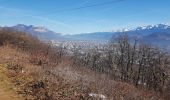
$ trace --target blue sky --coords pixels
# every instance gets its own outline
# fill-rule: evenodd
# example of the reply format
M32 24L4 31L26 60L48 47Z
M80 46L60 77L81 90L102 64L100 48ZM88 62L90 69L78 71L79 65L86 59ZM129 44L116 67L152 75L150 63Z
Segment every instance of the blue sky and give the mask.
M129 27L131 28L139 26L154 24L165 23L170 23L170 0L125 0L120 2L112 3L107 5L91 7L83 9L76 10L72 10L68 11L67 9L71 9L74 8L88 6L107 2L115 0L0 0L0 25L2 26L6 25L10 26L18 24L34 25L39 26L44 26L56 32L67 34L73 34L93 32L104 31L110 31L117 30L123 28Z

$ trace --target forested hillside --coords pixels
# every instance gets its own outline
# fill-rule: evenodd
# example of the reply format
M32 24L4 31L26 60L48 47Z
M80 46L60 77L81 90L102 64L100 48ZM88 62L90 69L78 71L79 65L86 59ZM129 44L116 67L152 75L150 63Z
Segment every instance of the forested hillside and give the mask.
M0 31L0 76L1 84L0 88L3 92L3 94L8 94L17 100L85 100L168 100L170 97L170 59L169 54L157 48L150 45L140 43L135 39L133 43L129 41L128 36L124 35L120 35L118 38L101 50L97 48L90 49L82 53L80 48L75 47L75 48L72 54L63 48L56 47L49 43L45 43L32 36L27 34L23 32L17 31L10 28L2 28ZM5 91L6 88L9 92ZM10 98L6 99L14 100ZM1 97L1 91L0 92Z

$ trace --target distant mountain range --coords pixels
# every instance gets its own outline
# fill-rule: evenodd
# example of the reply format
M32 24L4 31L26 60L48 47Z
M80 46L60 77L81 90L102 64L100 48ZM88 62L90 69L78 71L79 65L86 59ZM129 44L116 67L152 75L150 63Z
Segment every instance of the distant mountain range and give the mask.
M61 35L60 33L57 33L50 30L44 27L38 27L31 25L18 24L18 25L10 27L6 27L6 28L10 28L20 31L25 32L33 36L35 36L39 38L39 39L46 40L59 39Z
M151 25L140 27L138 27L134 29L128 30L127 28L126 31L118 32L113 35L112 38L114 38L119 34L125 33L132 39L136 38L142 41L143 42L157 45L162 46L169 46L170 49L170 26L165 24L159 24L155 25Z
M63 35L59 33L54 32L44 27L36 27L32 25L30 25L18 24L18 25L10 27L20 31L23 31L34 36L36 36L41 39L46 40L100 40L108 40L112 38L113 39L117 37L119 35L125 33L131 38L137 38L146 42L154 44L166 45L170 46L170 26L165 24L150 25L141 27L139 27L132 29L122 29L121 31L111 32L101 32L89 33L85 33L73 35Z
M116 37L117 35L126 33L127 34L131 37L136 37L134 36L139 37L144 38L144 37L152 35L156 33L157 34L165 35L170 34L170 26L168 25L163 24L159 24L157 25L151 25L140 27L139 27L132 29L122 29L121 31L111 32L101 32L89 33L85 33L76 35L72 35L71 37L80 39L95 40L108 40L112 38L112 37Z
M122 29L121 31L111 32L100 32L90 33L86 33L74 35L69 35L66 37L70 38L80 40L109 40L112 38L113 39L117 37L118 35L122 34L126 34L132 39L137 38L145 42L153 44L166 45L170 45L170 26L165 24L158 24L156 25L151 25L140 27L139 27L132 29Z

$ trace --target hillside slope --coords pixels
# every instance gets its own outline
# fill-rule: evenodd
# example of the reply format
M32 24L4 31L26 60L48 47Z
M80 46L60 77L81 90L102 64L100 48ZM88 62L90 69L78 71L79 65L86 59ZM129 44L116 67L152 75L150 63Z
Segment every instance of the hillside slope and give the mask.
M48 97L44 97L46 94L44 90L38 88L38 82L43 82L42 77L54 78L52 82L56 80L57 84L51 85L48 83L43 83L46 84L49 90L45 91L50 94L53 92L59 94L55 96L52 98L47 99L50 100L79 100L82 98L86 98L83 100L96 100L95 98L100 98L104 97L104 98L100 100L120 100L121 98L127 100L131 100L135 97L135 100L139 99L144 100L150 100L151 98L155 98L155 100L160 97L155 94L155 93L151 91L139 90L133 86L125 83L120 82L116 82L112 80L107 79L105 76L93 73L92 71L87 72L86 68L82 71L78 70L70 70L72 69L66 67L62 70L61 71L62 67L56 68L55 69L55 73L58 73L59 76L55 76L55 78L51 76L50 77L43 74L46 73L40 68L42 67L38 66L32 64L27 61L29 59L29 55L23 52L18 52L17 50L7 46L4 47L0 47L0 63L4 66L0 66L0 70L1 72L0 77L2 77L2 75L5 82L1 81L0 84L1 84L0 89L0 99L5 100L18 100L31 99L36 100L34 99L43 100ZM37 86L34 91L36 90L36 94L35 96L33 90L28 86ZM87 88L87 84L92 84L89 86ZM55 90L53 89L57 88L60 90ZM82 84L79 80L79 79L83 82ZM22 69L20 69L20 66L22 66ZM84 76L83 73L87 73ZM94 98L90 97L90 96L94 96ZM77 81L76 77L79 78ZM54 71L50 72L53 73ZM86 83L86 86L82 86L85 85ZM102 79L105 78L104 80ZM90 94L85 94L88 93ZM103 99L106 98L108 99Z
M11 82L10 83L9 78L5 75L6 69L5 71L4 65L0 65L0 100L22 100L23 98L19 96L13 88L13 86Z
M159 100L163 98L157 93L153 91L137 88L130 84L124 82L116 81L110 78L106 75L96 72L84 67L78 66L72 66L72 57L66 56L61 56L63 52L59 51L58 52L58 48L53 48L48 45L43 43L36 39L29 36L24 33L19 33L12 31L8 31L0 31L0 64L3 72L0 75L0 77L4 76L4 80L9 80L6 82L10 85L4 84L5 86L1 85L0 90L2 87L1 94L3 98L8 100L8 96L14 96L18 97L22 96L22 100L26 99L27 100L123 100L152 100L150 99ZM8 88L10 89L9 93L2 89ZM10 98L9 98L9 100L14 100ZM15 99L19 100L20 98Z

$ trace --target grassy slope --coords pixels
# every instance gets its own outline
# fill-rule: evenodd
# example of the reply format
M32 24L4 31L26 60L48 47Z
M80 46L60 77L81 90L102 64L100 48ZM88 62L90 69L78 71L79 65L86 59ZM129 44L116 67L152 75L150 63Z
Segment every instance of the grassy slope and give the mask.
M8 37L0 39L0 41L4 39L3 46L0 46L0 82L0 100L16 100L13 98L20 99L18 94L22 94L23 98L27 98L29 100L68 100L79 100L83 98L83 100L95 100L97 99L88 99L91 98L88 94L91 93L98 94L102 94L111 99L107 99L109 100L160 100L160 97L158 95L147 90L141 90L137 88L132 85L122 82L116 82L113 80L107 78L107 76L96 73L86 68L81 68L80 65L76 71L74 67L70 67L70 64L66 64L71 62L67 59L61 59L62 61L57 65L53 62L49 61L48 60L48 56L42 56L38 49L33 55L26 49L30 48L34 48L38 46L44 46L35 44L35 40L22 34L18 36L16 32L15 36L13 33L9 34L5 34L1 32L0 36L4 35ZM29 61L36 57L35 61L39 63L39 62L44 60L39 60L41 57L46 59L48 62L48 64L41 64L37 65L37 63L31 62ZM26 51L25 52L20 50L23 46ZM43 83L43 86L39 86L38 87L39 83ZM10 43L14 46L9 46ZM41 55L36 55L37 52ZM18 47L20 51L17 51Z
M33 78L32 77L33 73L37 73L36 70L40 71L40 69L38 69L38 66L36 66L28 62L29 56L29 55L23 52L19 52L15 49L8 46L2 46L4 47L0 47L0 95L0 100L18 100L23 99L17 93L24 91L22 90L22 86L30 82L32 82ZM84 81L90 81L88 82L93 83L89 88L92 90L89 90L93 93L103 93L103 94L108 96L111 94L113 95L109 96L113 99L118 100L124 99L127 100L138 99L145 100L149 100L152 98L155 98L155 100L160 97L154 96L154 94L149 92L142 91L135 88L135 87L125 83L118 82L114 82L107 80L106 79L103 83L97 80L97 79L101 79L100 78L93 76L91 76L92 74L90 76L86 75L88 77L92 77L92 80L90 79ZM51 89L57 88L58 86L59 91L54 91L59 94L58 96L60 100L65 100L67 97L67 100L80 100L78 99L73 99L69 98L71 97L75 98L78 94L79 97L79 91L83 96L83 90L81 89L76 89L81 87L78 82L75 84L63 83L64 79L63 81L59 81L59 85L56 87L52 88L51 86ZM11 66L13 66L14 65L18 65L23 67L24 72L23 74L21 70L17 70L17 74L16 71L12 70L11 71ZM27 96L24 94L23 93L24 98L35 98L32 96ZM19 82L20 85L15 85ZM70 77L68 76L66 75L66 77ZM89 82L92 81L93 80L94 82ZM92 73L91 71L89 74ZM100 82L101 84L101 85L99 84ZM31 76L30 74L31 72Z
M0 64L0 100L22 100L21 97L22 96L19 96L16 92L15 86L11 83L11 81L9 77L8 78L6 74L7 72L6 65L2 64Z
M11 70L9 70L9 67L8 69L10 63L15 62L17 62L19 59L16 58L22 58L20 57L24 55L20 55L22 54L18 52L14 49L9 48L11 47L5 46L7 47L0 47L0 100L23 100L23 97L22 96L18 94L18 89L14 82L13 82L16 78L18 76L15 77L16 74Z

